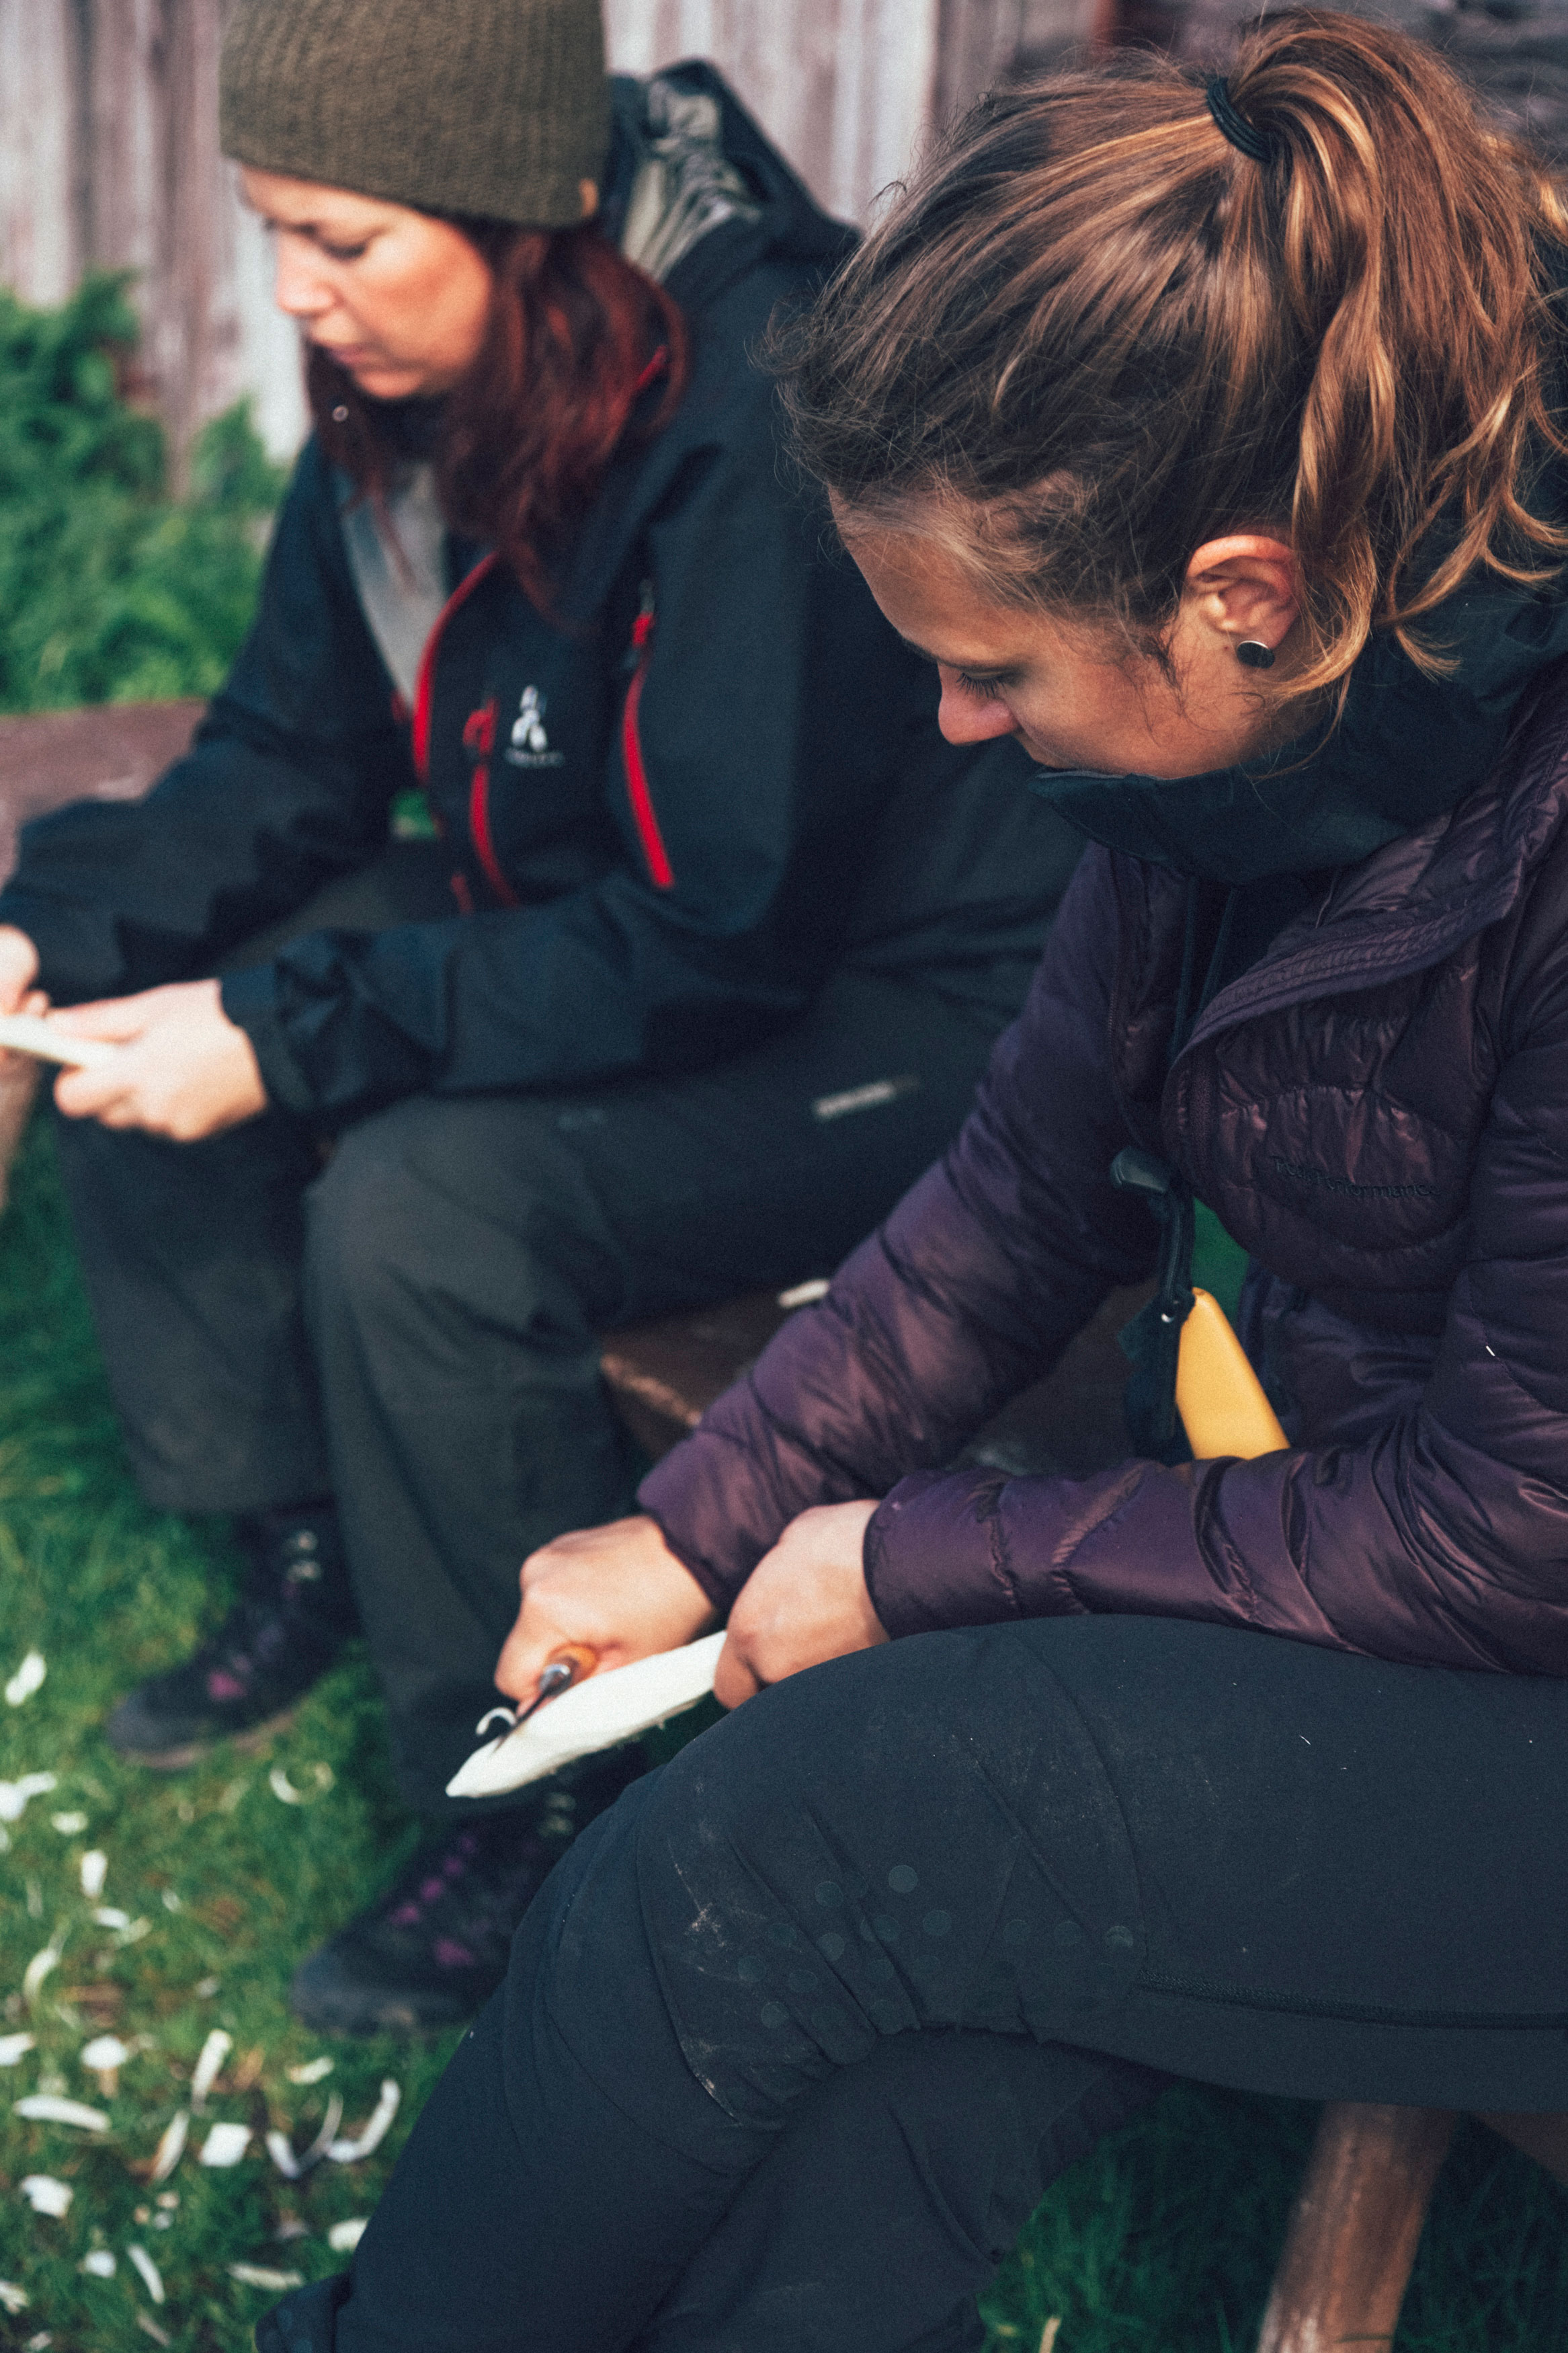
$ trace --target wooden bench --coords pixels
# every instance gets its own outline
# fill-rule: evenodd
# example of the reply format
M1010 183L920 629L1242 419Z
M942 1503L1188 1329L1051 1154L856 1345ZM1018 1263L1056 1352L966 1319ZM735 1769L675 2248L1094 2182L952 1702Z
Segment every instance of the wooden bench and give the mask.
M1323 2353L1352 2343L1363 2353L1391 2343L1433 2188L1458 2120L1454 2113L1338 2104L1327 2105L1290 2221L1259 2337L1258 2353ZM184 748L202 706L185 702L0 719L0 880L11 869L17 824L75 797L136 798ZM676 1441L763 1347L802 1296L762 1292L610 1335L603 1361L611 1393L640 1444L655 1457ZM1011 1405L966 1451L966 1456L1016 1473L1059 1472L1080 1477L1110 1466L1125 1453L1120 1403L1126 1369L1114 1335L1146 1293L1117 1293L1064 1356L1054 1375ZM1520 2115L1482 2116L1480 2120L1568 2185L1568 2116Z

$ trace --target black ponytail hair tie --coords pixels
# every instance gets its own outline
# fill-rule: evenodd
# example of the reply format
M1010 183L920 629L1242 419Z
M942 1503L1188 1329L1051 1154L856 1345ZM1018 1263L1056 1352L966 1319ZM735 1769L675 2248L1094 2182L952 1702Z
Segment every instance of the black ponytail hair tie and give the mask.
M1278 149L1275 139L1260 132L1239 112L1231 97L1228 83L1223 76L1215 75L1205 84L1205 100L1214 121L1226 141L1249 159L1262 165L1273 162Z

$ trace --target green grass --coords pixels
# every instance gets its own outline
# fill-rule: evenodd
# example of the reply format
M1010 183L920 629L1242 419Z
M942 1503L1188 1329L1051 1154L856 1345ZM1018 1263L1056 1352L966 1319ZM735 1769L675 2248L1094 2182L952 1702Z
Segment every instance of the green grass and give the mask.
M405 1847L408 1828L391 1789L373 1682L359 1660L321 1683L268 1758L230 1757L179 1778L154 1778L120 1767L98 1730L109 1704L139 1675L178 1658L222 1598L231 1568L220 1526L195 1526L148 1511L132 1488L67 1237L47 1128L37 1126L18 1166L0 1245L0 1682L36 1647L47 1662L46 1683L16 1708L0 1703L0 1780L49 1770L58 1787L30 1801L0 1862L0 2036L30 2031L37 2046L0 2076L0 2276L26 2292L28 2309L0 2322L5 2353L47 2330L58 2353L148 2353L145 2315L182 2353L245 2348L271 2295L228 2276L235 2262L314 2277L344 2265L325 2237L331 2224L369 2214L400 2142L453 2044L321 2043L289 2018L284 1998L293 1960L367 1899ZM268 2126L312 2137L335 2090L343 2095L345 2134L364 2122L385 2075L400 2083L404 2107L380 2155L356 2165L324 2164L297 2186L285 2182L260 2148ZM167 2189L179 2204L161 2210L139 2172L181 2105L203 2041L216 2026L233 2036L234 2051ZM14 2100L53 2088L110 2114L107 2136L15 2118ZM108 2027L137 2050L108 2102L79 2063L84 2042ZM205 2170L195 2160L207 2119L247 2124L256 2135L247 2159L231 2171ZM109 1858L101 1904L131 1915L130 1935L99 1926L80 1887L81 1855L92 1849ZM75 2195L64 2221L35 2215L17 2187L35 2172L68 2182ZM156 2309L124 2251L142 2244L163 2274L167 2301ZM29 1961L49 1943L61 1957L30 2003L21 1990ZM290 2084L287 2067L331 2054L334 2072L311 2087ZM112 2279L83 2274L79 2266L97 2248L118 2258ZM268 1780L276 1764L310 1801L282 1803Z
M0 2077L0 2278L26 2291L27 2309L0 2319L0 2349L18 2353L46 2334L58 2353L148 2353L147 2321L183 2353L242 2353L271 2294L232 2279L235 2263L314 2277L343 2265L326 2238L332 2224L369 2214L400 2142L456 2039L430 2045L325 2043L304 2033L286 2011L287 1978L298 1955L365 1901L404 1851L409 1830L391 1789L373 1682L358 1660L321 1684L268 1758L231 1757L169 1780L122 1770L98 1730L111 1700L142 1673L179 1657L222 1599L232 1570L222 1529L151 1514L135 1497L119 1444L66 1231L47 1130L37 1127L25 1148L0 1235L0 1683L33 1647L48 1662L44 1686L15 1708L0 1701L0 1780L51 1770L57 1788L31 1800L0 1856L0 2035L31 2032L37 2044ZM1044 2202L987 2303L994 2353L1036 2353L1046 2321L1061 2317L1057 2353L1241 2353L1250 2346L1312 2117L1306 2107L1178 2087L1071 2171ZM1568 2353L1568 2232L1560 2192L1478 2130L1464 2139L1444 2177L1398 2343L1403 2353ZM345 2100L345 2132L367 2117L384 2075L403 2087L398 2124L377 2157L286 2183L261 2149L268 2126L312 2136L335 2089ZM234 2050L160 2208L142 2174L214 2026L233 2036ZM12 2102L46 2088L108 2110L106 2136L16 2118ZM83 2044L109 2027L136 2050L110 2099L79 2063ZM256 2135L244 2162L219 2173L195 2162L209 2121L243 2123ZM99 1924L80 1887L81 1855L92 1849L109 1858L101 1904L129 1915L129 1933ZM18 2189L35 2172L68 2182L75 2194L65 2220L36 2216ZM125 2250L142 2245L162 2270L167 2301L155 2307ZM60 1956L29 2002L22 1989L29 1962L48 1945ZM334 2072L317 2085L292 2084L287 2069L327 2054ZM269 1783L276 1766L309 1802L284 1804ZM80 2271L94 2252L116 2256L110 2279Z

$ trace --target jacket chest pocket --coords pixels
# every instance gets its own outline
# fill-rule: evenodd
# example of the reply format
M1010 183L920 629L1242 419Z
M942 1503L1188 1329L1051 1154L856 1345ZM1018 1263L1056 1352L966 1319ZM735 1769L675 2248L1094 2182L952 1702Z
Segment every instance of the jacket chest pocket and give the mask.
M1409 1004L1393 1001L1401 991L1379 992L1379 1002L1310 1004L1223 1036L1194 1057L1177 1105L1185 1163L1196 1189L1239 1241L1271 1271L1311 1290L1430 1290L1458 1275L1467 1246L1472 1181L1495 1079L1470 1029L1468 1052L1458 1054L1447 1007L1417 981Z
M468 714L461 735L467 773L463 816L468 849L492 894L505 906L524 903L589 880L604 865L600 837L605 832L602 785L609 722L606 684L599 665L574 650L574 659L534 665L520 682L514 670Z

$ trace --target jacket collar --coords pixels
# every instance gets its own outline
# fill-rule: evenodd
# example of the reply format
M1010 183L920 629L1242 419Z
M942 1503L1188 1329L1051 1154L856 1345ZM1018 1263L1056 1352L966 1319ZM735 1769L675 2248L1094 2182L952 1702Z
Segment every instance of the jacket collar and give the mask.
M1339 877L1318 904L1287 924L1258 962L1219 991L1192 1031L1186 1052L1228 1027L1308 999L1344 994L1432 967L1513 909L1568 813L1568 664L1567 659L1545 672L1491 775L1451 811L1389 844Z

